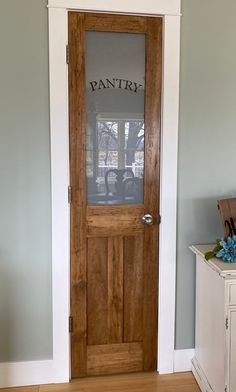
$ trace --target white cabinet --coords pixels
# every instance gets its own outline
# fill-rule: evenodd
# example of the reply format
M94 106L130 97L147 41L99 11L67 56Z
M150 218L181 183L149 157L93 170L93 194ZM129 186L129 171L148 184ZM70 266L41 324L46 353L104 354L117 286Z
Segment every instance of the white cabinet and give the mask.
M204 253L212 249L215 245L196 245L191 247L192 251L196 254L196 320L195 343L195 356L192 362L193 366L192 370L199 385L202 391L207 392L236 392L236 264L231 264L225 263L215 258L207 262L204 257Z
M235 309L231 309L230 308L228 317L229 317L228 321L229 325L228 344L229 349L228 350L229 357L228 360L228 372L229 386L228 390L232 392L232 391L236 391L236 307Z

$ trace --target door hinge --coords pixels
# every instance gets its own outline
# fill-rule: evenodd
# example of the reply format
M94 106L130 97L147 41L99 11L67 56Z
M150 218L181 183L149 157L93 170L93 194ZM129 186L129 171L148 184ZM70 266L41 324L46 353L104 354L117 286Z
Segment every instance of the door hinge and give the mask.
M73 331L73 319L71 315L69 318L69 333L72 333Z
M226 329L228 329L228 323L229 325L228 319L228 315L226 318L225 325Z
M159 215L159 224L161 224L161 215Z
M71 204L72 202L72 187L70 186L68 186L68 203Z
M227 386L225 386L225 392L229 391L228 390Z
M69 45L66 45L66 63L69 64Z

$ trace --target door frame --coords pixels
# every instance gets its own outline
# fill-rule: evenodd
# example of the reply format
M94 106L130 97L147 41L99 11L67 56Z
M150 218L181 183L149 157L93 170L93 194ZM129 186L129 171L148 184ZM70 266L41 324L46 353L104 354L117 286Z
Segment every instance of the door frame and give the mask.
M176 239L177 173L178 127L179 95L179 63L180 41L180 6L181 0L138 0L134 5L132 1L122 0L118 2L114 0L48 0L49 18L49 66L50 88L50 123L51 145L51 189L52 227L52 271L53 325L53 362L55 373L60 373L60 380L68 381L70 376L70 340L68 324L70 309L70 210L68 202L69 170L69 127L68 104L68 72L66 60L66 48L68 41L68 11L74 10L113 13L135 15L163 16L163 61L161 153L160 204L161 222L159 240L159 288L158 311L159 315L158 328L158 373L174 373L175 308L176 252Z

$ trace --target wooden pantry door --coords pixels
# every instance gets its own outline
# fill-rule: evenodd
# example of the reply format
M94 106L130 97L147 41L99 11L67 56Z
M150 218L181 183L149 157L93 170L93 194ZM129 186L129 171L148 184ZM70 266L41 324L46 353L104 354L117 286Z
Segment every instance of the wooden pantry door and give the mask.
M162 53L162 18L69 12L69 91L70 147L71 215L71 361L72 377L155 370L157 366L157 330L158 274L159 198Z

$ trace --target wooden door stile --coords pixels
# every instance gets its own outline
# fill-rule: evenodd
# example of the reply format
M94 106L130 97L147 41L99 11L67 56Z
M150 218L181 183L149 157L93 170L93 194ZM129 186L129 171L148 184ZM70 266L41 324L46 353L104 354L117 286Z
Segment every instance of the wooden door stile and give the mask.
M94 375L156 370L157 366L157 316L158 294L158 258L159 212L161 113L162 49L162 18L149 17L69 12L69 107L70 129L70 184L72 188L71 219L70 227L71 237L71 313L73 320L73 328L71 334L71 366L73 378ZM145 34L146 39L145 110L144 116L145 128L144 156L145 160L144 183L144 202L135 204L97 205L89 203L87 197L86 150L87 119L86 108L86 72L85 67L86 33L92 31L108 33ZM150 213L153 219L153 225L143 224L142 217Z

